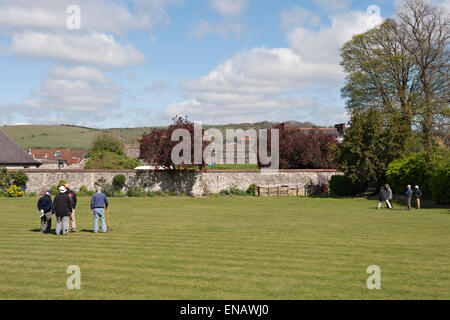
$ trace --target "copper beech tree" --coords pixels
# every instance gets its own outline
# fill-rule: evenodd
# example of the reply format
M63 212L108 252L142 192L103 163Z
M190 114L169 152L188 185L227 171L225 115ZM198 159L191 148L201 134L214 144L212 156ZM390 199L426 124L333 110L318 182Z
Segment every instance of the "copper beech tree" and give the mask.
M196 137L194 133L194 124L185 117L175 116L177 117L172 118L173 122L168 128L154 128L148 133L144 134L139 142L140 144L140 156L139 158L152 165L159 166L163 166L170 170L179 170L183 169L196 168L201 170L206 166L202 156L200 163L196 160L194 155L196 138L201 139L202 150L202 154L207 145L207 142L203 141L204 131L202 127L200 137ZM172 135L176 129L184 129L189 132L190 142L190 154L188 163L174 164L172 157L172 150L183 140L172 141Z

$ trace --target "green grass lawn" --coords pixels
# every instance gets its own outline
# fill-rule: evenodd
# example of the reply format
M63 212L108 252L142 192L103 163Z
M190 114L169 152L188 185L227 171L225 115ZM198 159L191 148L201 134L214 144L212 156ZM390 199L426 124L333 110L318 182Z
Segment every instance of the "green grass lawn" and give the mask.
M397 205L394 211L376 210L377 201L354 199L219 197L202 199L182 198L111 199L111 218L113 233L93 235L89 198L80 198L77 213L78 232L65 237L38 233L39 217L35 208L37 198L12 199L0 198L0 299L450 299L450 217L448 209L427 209L409 212ZM68 290L66 285L68 265L78 265L81 269L81 290ZM374 264L381 268L381 290L368 290L366 268Z

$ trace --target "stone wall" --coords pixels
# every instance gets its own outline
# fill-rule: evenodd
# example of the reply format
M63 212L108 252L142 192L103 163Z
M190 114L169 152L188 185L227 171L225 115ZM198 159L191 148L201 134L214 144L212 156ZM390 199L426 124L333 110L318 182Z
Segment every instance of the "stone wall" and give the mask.
M145 189L155 191L159 190L166 191L182 191L189 195L196 196L201 196L206 193L218 193L222 190L227 190L234 188L245 190L252 184L275 187L285 185L292 187L304 188L309 185L316 185L328 182L332 175L342 174L334 170L280 170L269 172L242 170L209 170L205 172L192 172L180 173L164 171L106 170L102 171L96 170L52 170L26 169L25 171L29 178L26 191L38 193L55 185L62 179L68 181L71 185L73 190L78 191L83 184L90 190L94 190L96 181L103 178L111 185L114 175L122 174L126 176L127 184L142 185Z

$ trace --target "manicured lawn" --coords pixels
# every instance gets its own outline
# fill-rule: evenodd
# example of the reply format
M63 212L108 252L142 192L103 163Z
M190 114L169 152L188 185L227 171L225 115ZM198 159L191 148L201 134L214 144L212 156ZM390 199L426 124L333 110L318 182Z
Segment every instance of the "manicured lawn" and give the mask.
M111 217L113 232L106 234L91 234L92 220L88 205L90 198L80 198L77 212L78 232L64 237L37 233L39 218L35 208L36 198L12 199L0 198L0 299L7 299L437 299L450 299L450 217L448 209L427 209L409 212L397 205L396 211L376 210L377 202L362 199L272 198L237 197L200 199L184 198L111 199ZM66 286L66 270L69 265L78 265L81 269L81 290L68 290ZM381 290L368 290L366 268L374 264L381 268Z

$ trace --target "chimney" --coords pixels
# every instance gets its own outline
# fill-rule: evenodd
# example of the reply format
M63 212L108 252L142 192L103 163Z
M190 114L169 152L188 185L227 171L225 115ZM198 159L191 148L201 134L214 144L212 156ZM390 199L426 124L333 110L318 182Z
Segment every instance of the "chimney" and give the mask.
M346 124L344 123L340 123L342 124L336 124L335 127L340 135L344 135L346 128Z

